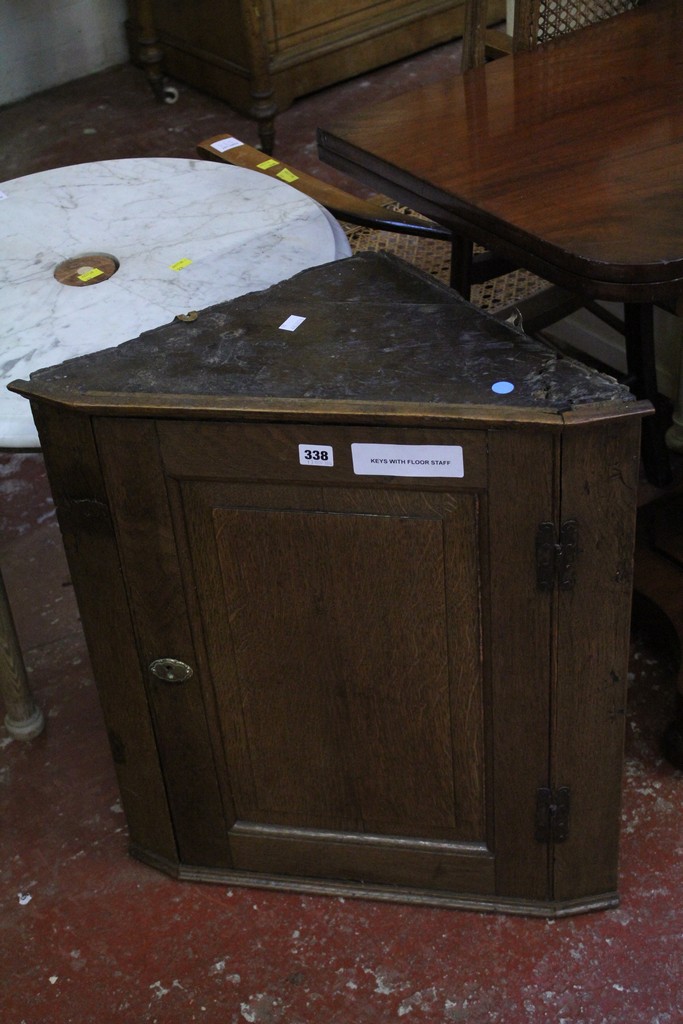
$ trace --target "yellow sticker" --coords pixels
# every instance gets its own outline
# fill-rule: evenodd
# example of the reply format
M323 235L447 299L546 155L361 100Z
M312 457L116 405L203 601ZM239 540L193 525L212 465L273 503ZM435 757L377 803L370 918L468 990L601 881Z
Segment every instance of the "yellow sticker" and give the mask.
M278 165L280 161L273 159L269 159L257 165L258 169L267 170Z
M287 183L291 183L298 180L298 176L286 168L285 168L276 175L276 176Z
M85 282L89 281L103 274L102 270L98 268L91 268L93 267L82 270L84 271L77 275L79 281Z
M183 269L191 264L192 260L184 258L171 265L169 269L176 271Z

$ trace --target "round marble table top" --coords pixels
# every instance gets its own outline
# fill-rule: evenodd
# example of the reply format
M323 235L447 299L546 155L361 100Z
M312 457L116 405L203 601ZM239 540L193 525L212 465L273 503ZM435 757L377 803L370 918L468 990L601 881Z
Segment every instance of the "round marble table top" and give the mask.
M11 379L27 379L32 371L127 341L182 314L266 288L307 268L351 255L346 237L337 222L314 201L276 179L243 168L201 161L165 158L142 158L88 163L33 174L0 184L0 293L2 297L0 341L0 447L28 449L40 447L28 401L5 390Z

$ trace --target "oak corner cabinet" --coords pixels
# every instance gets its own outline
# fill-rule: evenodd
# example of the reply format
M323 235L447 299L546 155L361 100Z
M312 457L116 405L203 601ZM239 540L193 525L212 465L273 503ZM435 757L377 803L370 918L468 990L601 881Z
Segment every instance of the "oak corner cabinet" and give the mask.
M462 35L465 0L337 0L333 5L327 0L196 0L192 5L178 0L128 0L129 17L128 30L132 56L145 62L151 80L160 83L160 65L170 75L225 100L235 110L257 120L263 148L272 152L275 116L298 97L400 59ZM496 0L489 15L499 19L505 17L505 4Z
M202 311L194 322L174 322L119 347L39 372L12 387L30 398L38 426L116 765L134 855L179 877L541 915L560 915L615 905L617 893L621 777L640 419L648 410L622 387L486 316L434 281L390 257L368 254L309 270L278 286ZM294 332L281 329L292 313L305 317Z

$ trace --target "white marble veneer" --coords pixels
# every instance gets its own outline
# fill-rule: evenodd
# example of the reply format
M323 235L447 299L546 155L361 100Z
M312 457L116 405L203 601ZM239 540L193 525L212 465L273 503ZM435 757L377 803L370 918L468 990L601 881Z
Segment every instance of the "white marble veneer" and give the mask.
M28 401L7 391L5 385L40 368L136 338L142 331L167 323L176 316L267 287L306 268L350 255L349 243L337 222L315 202L279 180L242 168L193 160L146 158L83 164L29 175L0 185L0 447L29 449L39 447ZM60 284L53 275L59 262L90 253L105 253L115 258L120 267L111 278L83 287Z

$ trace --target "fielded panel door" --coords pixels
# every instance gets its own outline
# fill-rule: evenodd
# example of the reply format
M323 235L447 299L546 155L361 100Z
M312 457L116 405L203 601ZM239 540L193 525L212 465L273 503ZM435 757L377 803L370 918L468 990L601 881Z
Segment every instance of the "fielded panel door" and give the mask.
M310 426L146 422L131 444L133 422L111 421L98 431L119 539L143 659L175 656L193 665L193 678L180 686L149 680L149 694L182 862L272 875L343 880L494 897L549 898L548 852L533 837L533 796L548 774L549 604L529 597L517 608L509 587L526 588L534 559L506 557L510 531L533 536L536 506L547 516L552 496L552 444L539 434L522 456L508 439L487 440L485 432L328 427L322 431L336 453L331 468L300 467L290 454L312 439ZM461 480L367 479L354 476L347 450L354 441L462 444L466 470ZM509 476L537 477L542 486L524 488L518 514L503 500ZM489 495L489 462L498 476ZM150 600L166 611L149 611Z

